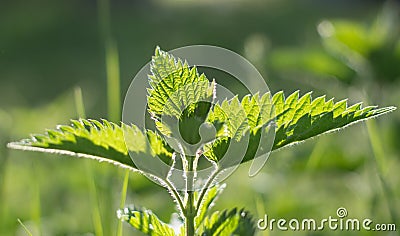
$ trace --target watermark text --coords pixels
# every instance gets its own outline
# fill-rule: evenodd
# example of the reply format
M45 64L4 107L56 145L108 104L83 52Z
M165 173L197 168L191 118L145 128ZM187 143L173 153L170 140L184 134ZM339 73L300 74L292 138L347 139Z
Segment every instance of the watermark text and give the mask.
M273 218L269 219L267 214L264 215L264 217L258 220L257 225L258 229L263 230L267 230L267 229L271 231L275 230L286 231L321 231L326 229L334 231L359 231L363 230L368 231L396 231L396 224L392 223L374 223L372 219L366 218L361 220L353 218L347 218L348 213L345 207L339 207L336 212L336 216L329 216L326 218L319 220L309 218L300 220L295 218L287 220L282 218L280 219L275 219Z

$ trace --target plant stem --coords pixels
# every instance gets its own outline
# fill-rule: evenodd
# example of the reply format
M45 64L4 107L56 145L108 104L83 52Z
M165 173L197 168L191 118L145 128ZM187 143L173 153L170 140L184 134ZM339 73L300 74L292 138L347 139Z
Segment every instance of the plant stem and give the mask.
M185 220L186 236L194 236L195 232L194 217L195 219L196 214L196 210L195 206L193 185L194 181L194 161L194 157L187 156L188 161L187 180L187 187L186 191L187 197L187 201L185 211Z
M202 189L197 202L196 211L195 215L197 215L197 211L199 210L201 203L208 190L208 189L214 180L218 175L220 172L219 168L217 166L215 170L212 174L207 180L206 184L204 185L203 189Z
M182 200L180 195L179 194L176 190L172 183L167 179L166 178L163 182L165 183L169 191L174 199L178 204L180 209L180 211L182 214L182 216L185 216L185 212L184 210L185 208Z
M193 191L188 191L188 205L186 213L186 236L194 236L195 230L194 221L195 215L194 202L194 198Z

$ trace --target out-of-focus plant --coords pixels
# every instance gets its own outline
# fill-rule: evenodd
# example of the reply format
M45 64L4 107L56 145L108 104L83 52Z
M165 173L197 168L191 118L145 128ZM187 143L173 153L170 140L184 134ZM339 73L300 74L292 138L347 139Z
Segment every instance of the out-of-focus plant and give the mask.
M399 5L393 2L387 2L384 6L382 10L372 22L364 22L352 20L339 19L333 20L323 20L316 27L321 39L322 45L318 46L307 47L303 49L299 48L293 48L279 49L272 53L271 60L272 67L279 70L294 70L298 72L308 73L319 78L330 75L347 84L367 83L366 78L374 83L381 84L390 83L400 79L400 33L399 14L400 10Z

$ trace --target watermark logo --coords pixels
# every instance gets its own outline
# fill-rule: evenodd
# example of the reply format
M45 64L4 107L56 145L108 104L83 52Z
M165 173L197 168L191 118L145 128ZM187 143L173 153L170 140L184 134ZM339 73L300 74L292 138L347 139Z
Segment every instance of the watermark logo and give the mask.
M176 58L180 58L191 67L206 68L222 71L228 74L235 79L247 89L251 95L259 94L261 95L270 91L264 79L258 71L248 60L236 53L227 49L219 47L207 45L193 45L172 50L168 52ZM211 166L198 169L193 173L187 173L173 165L168 165L159 158L150 157L146 158L135 153L129 152L130 156L136 167L145 173L149 173L162 179L168 178L177 190L195 190L202 189L206 180L213 172L215 168ZM136 124L141 130L145 130L149 128L146 122L146 116L148 119L148 96L147 92L150 86L148 77L152 72L150 68L151 62L148 62L135 76L126 94L123 107L122 121L126 124ZM171 131L171 135L166 135L162 134L164 139L173 150L176 160L181 154L194 156L201 152L202 145L210 141L210 133L216 129L205 122L199 126L199 130L189 130L193 133L198 132L200 137L197 143L186 142L181 130L177 129ZM218 164L225 170L218 177L218 182L222 181L230 175L239 165L244 157L249 143L249 137L243 137L243 142L237 143L231 142L225 154ZM262 132L260 140L270 140L259 145L256 153L261 153L253 159L249 171L249 176L253 176L258 173L265 164L272 148L275 133L274 122L271 122L271 127L269 132ZM215 97L210 101L198 101L201 102L215 104L221 104L222 101L231 99L237 95L235 92L217 83L215 87ZM186 87L178 88L170 97L170 101L175 101L174 98L185 99L179 94L185 94L183 90L190 90L191 88L201 87L204 85L199 83L197 84L190 84ZM188 186L184 180L184 177L190 175L195 176L196 184L192 186ZM162 115L160 121L167 123L169 115ZM166 102L164 109L168 107L173 102ZM171 126L176 127L180 126L175 121ZM182 166L186 164L183 160ZM186 129L182 132L188 132ZM182 108L184 111L187 107Z
M336 212L336 213L339 218L343 218L347 216L348 214L347 209L343 207L339 207Z
M272 231L276 230L283 231L322 231L324 230L341 231L396 231L396 223L376 223L371 219L367 218L363 219L349 218L347 209L343 207L339 207L336 212L336 216L329 216L326 218L319 220L308 218L299 220L294 218L289 220L281 218L279 219L271 218L270 220L267 214L264 215L264 217L258 220L257 225L258 229L263 231L266 230Z

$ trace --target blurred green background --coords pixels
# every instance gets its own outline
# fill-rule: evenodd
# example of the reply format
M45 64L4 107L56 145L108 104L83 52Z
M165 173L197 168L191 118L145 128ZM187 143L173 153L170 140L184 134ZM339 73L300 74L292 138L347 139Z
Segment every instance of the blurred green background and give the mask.
M104 35L111 35L118 50L122 99L135 73L150 60L156 45L166 50L193 44L210 44L230 49L248 58L261 71L273 93L283 89L286 95L300 88L301 94L312 91L315 97L325 94L338 100L348 97L351 104L362 100L368 104L400 106L400 7L397 1L337 1L241 0L201 1L191 0L111 1L109 8L110 18L100 14L99 2L71 0L67 1L40 0L36 1L1 1L0 9L0 235L27 235L18 219L35 235L115 235L117 228L116 209L119 208L124 171L110 165L45 154L12 151L5 148L6 143L68 122L72 118L78 118L74 98L75 88L81 87L87 118L107 118L107 91ZM355 125L339 133L330 134L272 154L262 172L252 179L247 177L249 165L241 166L228 180L226 190L217 203L215 209L244 207L252 212L255 218L261 218L266 214L272 218L310 218L321 219L336 215L337 208L345 206L351 218L370 218L376 223L397 223L397 232L295 232L296 235L398 235L400 224L400 178L397 172L400 168L400 115L398 111L377 120ZM130 174L126 203L149 207L164 220L169 222L174 206L167 192L147 179L136 174ZM124 235L140 234L124 225ZM259 235L281 235L288 233L275 230Z

